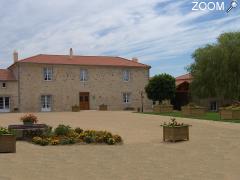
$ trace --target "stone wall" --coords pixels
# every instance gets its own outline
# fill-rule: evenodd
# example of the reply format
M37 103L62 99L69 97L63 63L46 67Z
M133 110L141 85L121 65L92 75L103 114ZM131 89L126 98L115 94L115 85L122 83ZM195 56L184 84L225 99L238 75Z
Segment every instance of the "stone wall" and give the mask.
M79 92L90 92L90 109L94 110L98 109L98 106L103 103L107 105L109 110L122 110L127 107L135 107L133 108L141 107L141 97L140 92L144 90L145 85L148 83L149 75L149 69L145 68L128 68L100 66L91 66L69 65L52 65L28 63L20 63L20 67L19 72L20 76L19 80L20 86L20 110L23 112L36 112L41 110L41 104L40 99L41 95L52 95L53 99L53 111L71 111L71 107L74 105L79 105ZM53 81L44 81L43 76L43 67L53 67ZM88 69L88 82L80 82L80 69ZM123 70L129 69L131 74L130 81L126 82L123 81ZM124 92L131 92L130 103L124 104L122 94ZM144 109L150 109L152 104L150 100L148 100L146 95L144 95Z

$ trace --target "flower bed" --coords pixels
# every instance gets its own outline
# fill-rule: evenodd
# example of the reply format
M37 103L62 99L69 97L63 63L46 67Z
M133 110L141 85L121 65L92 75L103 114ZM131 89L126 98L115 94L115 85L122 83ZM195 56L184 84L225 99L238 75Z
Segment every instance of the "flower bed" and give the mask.
M171 118L172 122L167 124L168 123L163 123L165 124L161 125L163 128L163 141L169 141L173 142L185 140L189 140L189 126L191 125L181 123L181 124L176 122L175 118Z
M0 153L15 153L16 151L16 139L14 135L9 131L8 130L8 129L0 127Z
M113 135L112 133L105 131L88 130L84 130L80 128L73 129L69 126L63 125L59 125L54 131L50 131L46 134L42 136L36 136L32 138L32 142L35 144L44 146L49 145L60 145L77 144L75 143L82 144L92 144L90 143L97 144L106 144L110 145L119 144L123 142L121 137L118 135Z
M182 109L182 114L188 116L201 116L205 114L206 110L206 108L202 107L192 104L187 104L189 105L184 106L180 109Z

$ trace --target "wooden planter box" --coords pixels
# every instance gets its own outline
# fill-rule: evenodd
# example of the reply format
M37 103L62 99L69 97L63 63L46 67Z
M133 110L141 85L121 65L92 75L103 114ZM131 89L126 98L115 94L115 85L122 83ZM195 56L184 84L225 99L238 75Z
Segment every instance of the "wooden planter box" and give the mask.
M72 112L79 112L80 110L80 106L72 106Z
M173 142L185 140L189 140L189 125L185 125L183 126L173 127L163 126L163 141L171 141Z
M234 119L235 120L240 119L240 110L236 110L226 109L221 109L220 111L220 115L221 119L230 119L230 120Z
M107 105L99 105L99 110L102 111L107 111L108 107L107 109Z
M202 107L195 107L183 106L182 109L182 114L188 116L201 116L205 114L206 110L206 108Z
M15 153L16 151L16 139L14 135L0 135L0 153Z
M167 112L172 112L173 110L173 105L154 105L153 110L153 112L158 112L162 113Z

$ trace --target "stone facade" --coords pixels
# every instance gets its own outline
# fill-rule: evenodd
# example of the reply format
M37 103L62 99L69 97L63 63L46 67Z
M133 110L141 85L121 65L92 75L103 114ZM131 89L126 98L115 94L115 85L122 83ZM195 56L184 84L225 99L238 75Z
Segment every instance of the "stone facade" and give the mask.
M16 81L0 81L0 86L1 84L0 91L0 97L9 97L10 99L10 110L11 112L16 111L17 111L18 105L18 90L17 92L18 82ZM2 85L2 83L5 83L6 87L3 88ZM1 109L0 111L1 113Z
M52 97L51 102L51 111L71 111L72 105L79 105L79 92L89 92L89 105L91 110L97 110L100 104L105 104L108 106L108 110L123 110L128 107L136 109L141 107L141 91L144 92L144 88L149 79L149 68L133 67L96 66L92 65L91 66L73 65L53 64L31 63L16 63L9 67L18 81L7 82L7 89L0 89L0 96L5 95L11 97L11 112L14 108L18 108L20 112L37 112L41 111L41 95L49 95ZM49 81L44 81L43 69L47 67L52 68L53 72L53 78ZM143 102L144 106L144 109L150 109L152 104L150 100L148 100L146 94L144 94ZM80 70L82 69L87 70L88 77L87 81L80 81ZM130 74L130 80L126 82L123 79L123 70L129 70ZM130 102L126 104L123 100L123 93L130 93Z

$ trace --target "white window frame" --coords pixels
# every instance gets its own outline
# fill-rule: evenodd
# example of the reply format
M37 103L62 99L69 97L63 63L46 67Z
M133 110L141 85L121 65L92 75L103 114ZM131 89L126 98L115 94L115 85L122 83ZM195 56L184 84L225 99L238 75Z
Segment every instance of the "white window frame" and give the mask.
M44 81L52 81L53 77L53 68L51 67L44 67L43 70L43 75Z
M126 69L124 70L123 71L123 81L126 82L130 81L130 70Z
M86 69L80 69L80 81L83 82L88 81L88 70Z
M131 93L127 92L123 92L122 95L124 105L125 104L129 104L131 101Z
M4 108L0 109L0 112L10 112L10 97L8 96L1 96L0 98L2 98L3 102L2 101L3 105L3 107ZM8 104L9 104L7 108L6 107L6 98L8 98Z
M53 105L52 101L53 97L52 99L52 95L41 95L41 100L40 98L41 102L41 111L44 112L48 112L52 111L52 103Z

